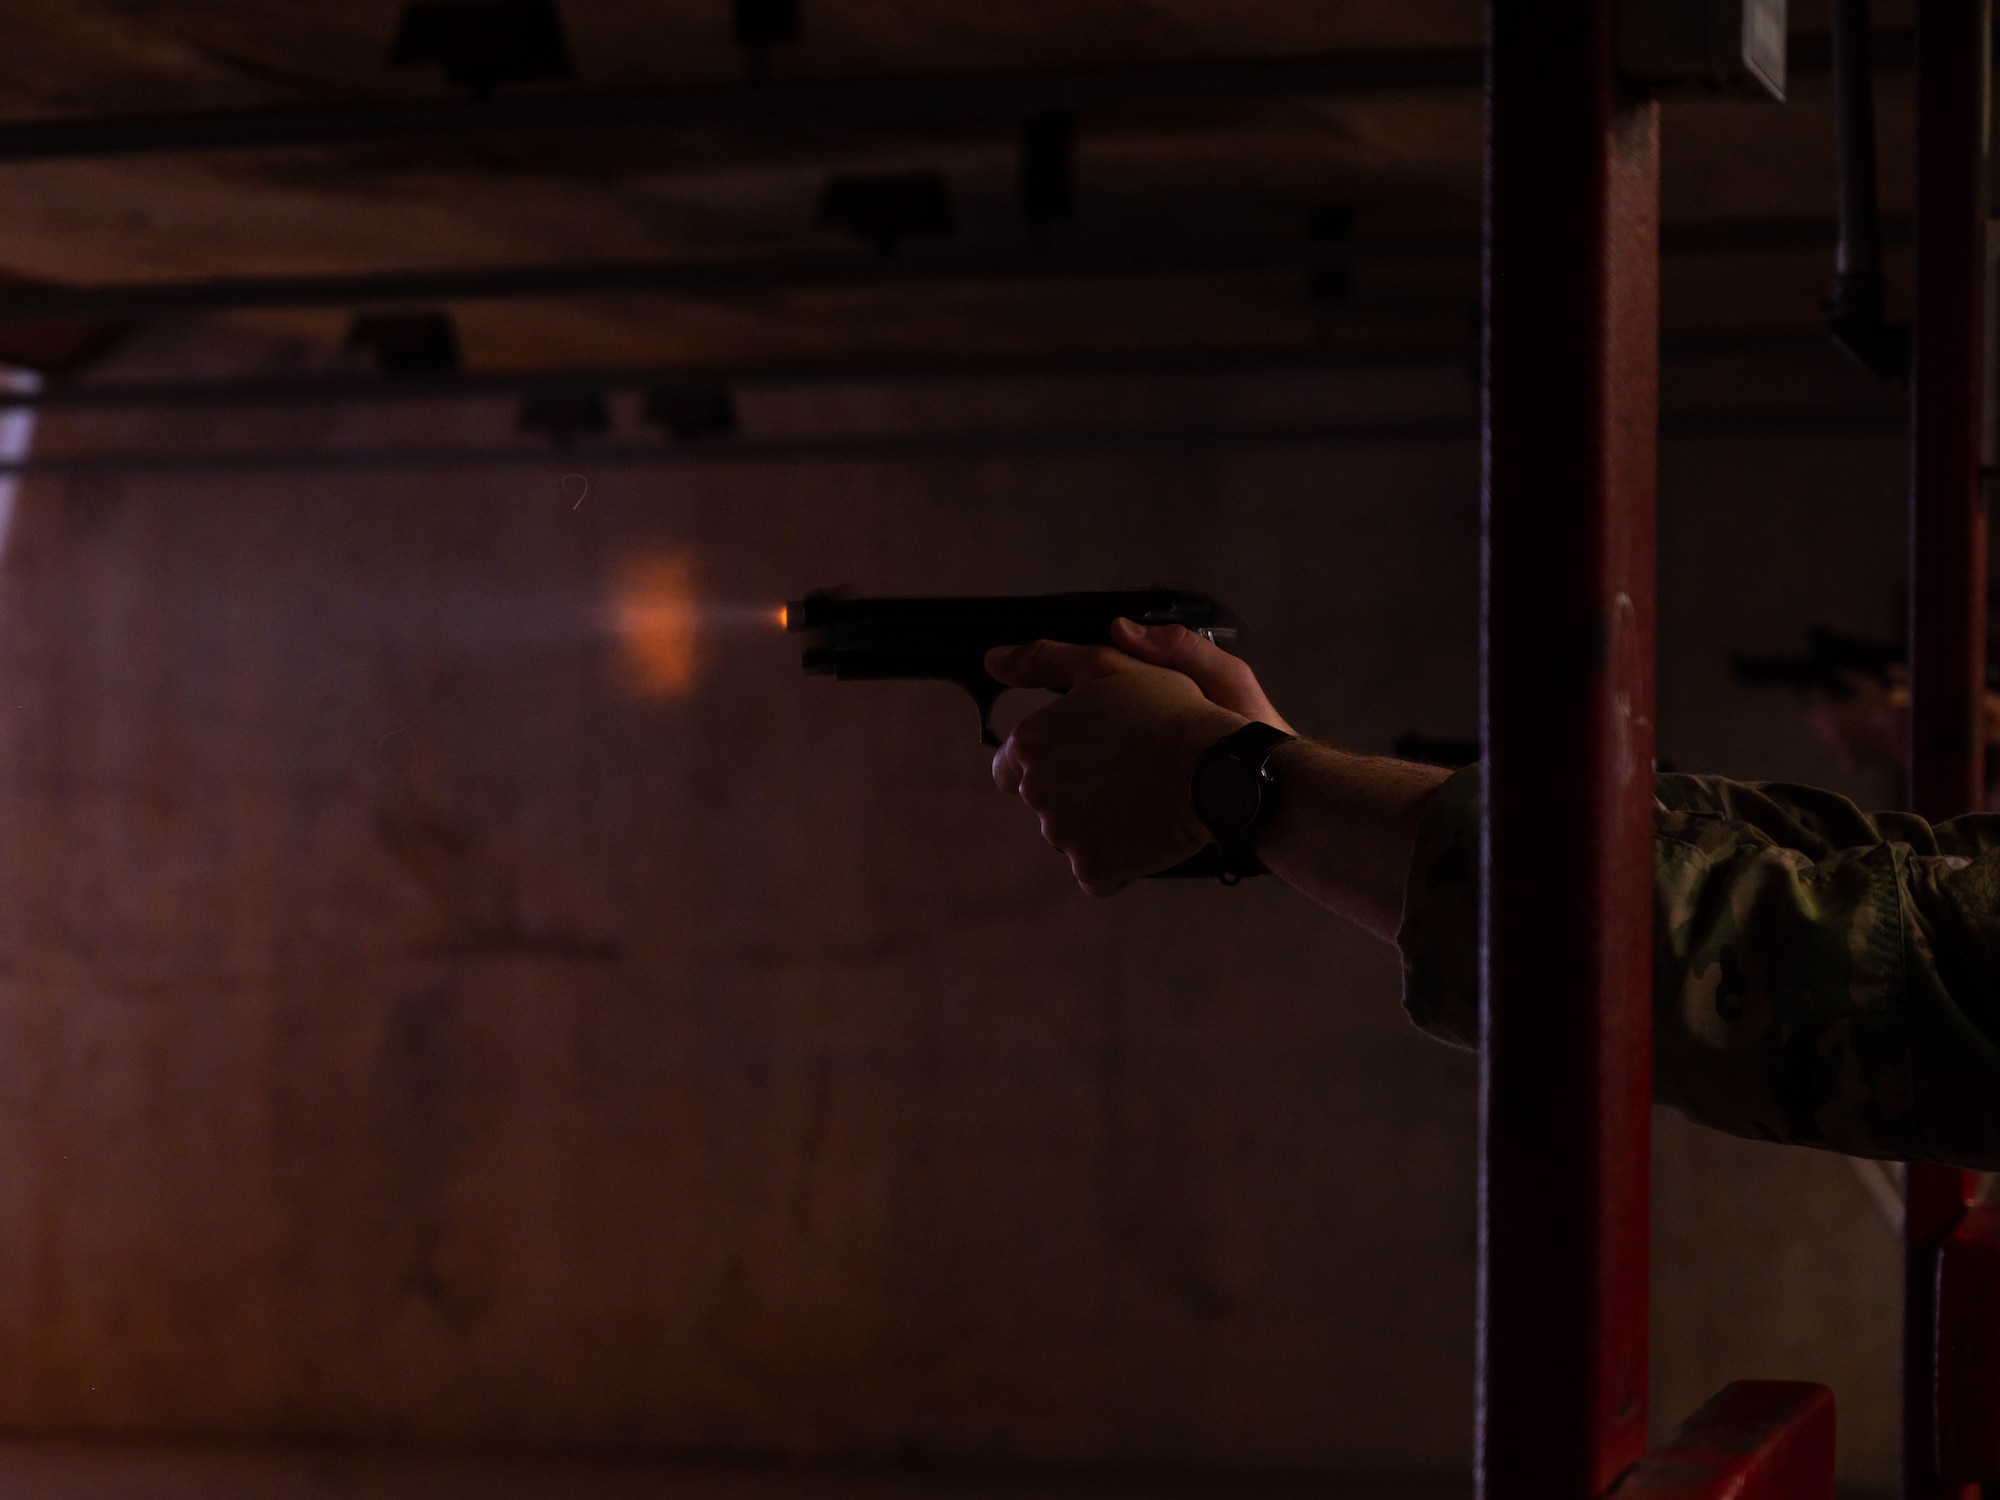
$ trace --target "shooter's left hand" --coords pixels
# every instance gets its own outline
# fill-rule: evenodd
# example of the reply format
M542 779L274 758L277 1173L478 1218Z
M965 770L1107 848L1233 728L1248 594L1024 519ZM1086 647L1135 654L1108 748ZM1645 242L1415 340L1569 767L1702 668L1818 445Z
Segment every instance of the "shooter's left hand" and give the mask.
M1115 648L1078 646L1045 641L990 651L986 670L1008 686L1058 690L1064 697L1024 718L993 757L993 779L1003 793L1016 794L1038 815L1045 839L1068 857L1078 885L1092 895L1111 895L1134 879L1172 867L1205 846L1210 836L1192 809L1190 785L1195 762L1203 752L1249 719L1210 701L1193 679L1181 672L1150 664Z

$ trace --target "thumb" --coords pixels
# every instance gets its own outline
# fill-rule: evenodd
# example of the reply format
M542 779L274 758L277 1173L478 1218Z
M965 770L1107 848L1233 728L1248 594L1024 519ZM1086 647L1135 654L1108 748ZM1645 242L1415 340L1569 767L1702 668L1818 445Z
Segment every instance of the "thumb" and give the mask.
M1220 706L1290 732L1290 727L1272 706L1248 665L1199 633L1177 624L1145 626L1123 618L1113 623L1112 641L1120 650L1150 664L1177 671L1193 680L1206 698Z

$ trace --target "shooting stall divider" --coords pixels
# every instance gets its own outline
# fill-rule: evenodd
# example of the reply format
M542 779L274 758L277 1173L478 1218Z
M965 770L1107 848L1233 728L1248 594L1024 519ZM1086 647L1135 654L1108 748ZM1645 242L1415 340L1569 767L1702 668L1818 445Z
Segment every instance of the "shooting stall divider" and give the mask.
M1616 0L1490 0L1486 170L1486 299L1482 714L1487 761L1482 836L1481 1140L1477 1478L1481 1500L1598 1500L1616 1490L1652 1499L1748 1495L1831 1500L1833 1465L1831 1396L1819 1387L1730 1386L1665 1448L1648 1457L1655 496L1658 402L1659 108L1628 93L1614 71Z
M1650 1083L1649 974L1658 268L1658 106L1620 98L1613 64L1615 0L1492 0L1489 9L1482 712L1486 756L1483 843L1478 1478L1482 1500L1598 1500L1644 1454L1647 1432Z
M1987 375L1988 172L1991 60L1990 0L1925 0L1918 13L1915 315L1911 391L1910 594L1911 678L1910 805L1921 817L1942 821L1983 805L1982 709L1985 684L1987 536L1983 378ZM1903 1355L1904 1500L1972 1500L1979 1482L2000 1478L2000 1280L1991 1210L1968 1210L1975 1176L1949 1166L1912 1163L1906 1181ZM1919 1036L1915 1060L1920 1086L1949 1089L1950 1059L1928 1055ZM1935 1132L1950 1131L1947 1108L1926 1111ZM1932 1146L1948 1153L1955 1142L1937 1139Z

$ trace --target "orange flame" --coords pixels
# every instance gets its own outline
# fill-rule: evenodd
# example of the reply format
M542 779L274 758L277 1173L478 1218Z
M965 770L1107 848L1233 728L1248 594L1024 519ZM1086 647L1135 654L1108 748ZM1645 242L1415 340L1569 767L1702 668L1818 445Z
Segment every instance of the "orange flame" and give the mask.
M619 646L623 672L634 694L644 697L676 696L691 688L697 669L696 639L700 613L694 587L692 560L680 552L638 557L627 562L620 571L613 599L612 620Z

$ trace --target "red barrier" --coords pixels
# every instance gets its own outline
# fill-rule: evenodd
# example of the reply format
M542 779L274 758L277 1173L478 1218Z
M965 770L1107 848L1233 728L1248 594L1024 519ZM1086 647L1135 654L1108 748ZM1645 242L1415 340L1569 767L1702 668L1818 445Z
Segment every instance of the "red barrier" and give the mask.
M1658 250L1657 106L1619 91L1613 66L1613 0L1492 0L1489 10L1485 400L1483 718L1486 750L1479 1405L1478 1478L1484 1500L1598 1500L1641 1455L1646 1441L1650 1100L1650 984Z
M1936 1285L1936 1441L1939 1472L1951 1480L1982 1480L2000 1474L2000 1208L1978 1207L1967 1212L1941 1245Z
M1981 725L1986 627L1986 512L1981 480L1987 207L1987 98L1991 49L1988 0L1925 0L1918 12L1916 267L1912 385L1910 802L1916 812L1937 821L1977 808L1983 799ZM1972 1178L1956 1169L1913 1164L1907 1180L1903 1354L1904 1496L1909 1500L1960 1497L1963 1486L1940 1476L1938 1419L1941 1409L2000 1411L1994 1369L1962 1358L1948 1372L1938 1360L1940 1253L1964 1213ZM1977 1261L1961 1263L1953 1280L1962 1287ZM2000 1478L2000 1467L1955 1472Z
M1694 1414L1665 1444L1649 1453L1617 1487L1611 1500L1832 1500L1835 1462L1835 1411L1832 1393L1822 1385L1788 1382L1744 1381L1731 1384Z

